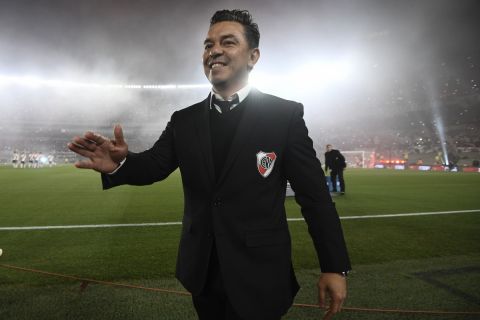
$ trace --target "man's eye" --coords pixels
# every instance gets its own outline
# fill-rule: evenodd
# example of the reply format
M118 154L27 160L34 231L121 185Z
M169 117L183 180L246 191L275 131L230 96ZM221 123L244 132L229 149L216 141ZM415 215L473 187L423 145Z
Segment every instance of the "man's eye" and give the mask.
M205 44L204 48L206 49L204 50L210 49L212 46L212 44Z

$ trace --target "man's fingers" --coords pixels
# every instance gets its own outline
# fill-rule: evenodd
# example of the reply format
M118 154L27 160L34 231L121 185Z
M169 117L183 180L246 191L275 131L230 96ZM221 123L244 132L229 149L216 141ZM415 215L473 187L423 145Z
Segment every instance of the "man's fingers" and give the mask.
M90 158L93 156L93 153L90 151L84 148L73 143L68 143L68 145L67 145L70 150L82 156Z
M342 299L338 297L332 297L330 304L329 311L333 312L334 314L340 312L343 303L343 299Z
M78 161L74 164L75 166L76 167L82 169L93 169L94 167L93 162L88 160L80 160L82 161Z
M73 143L78 146L82 147L90 151L95 151L96 147L96 143L90 140L88 140L77 136L73 138Z
M323 320L328 320L332 319L335 314L341 311L342 303L343 305L343 300L335 299L332 298L330 302L330 305L328 309L324 315Z
M329 308L325 313L323 317L323 320L329 320L333 318L334 314Z
M124 137L123 134L123 130L121 126L122 125L117 124L114 128L114 134L116 145L124 145L125 143Z
M319 305L321 308L325 308L326 306L326 291L325 287L318 286L318 291Z
M98 145L100 145L104 143L104 142L108 140L108 139L100 135L90 131L87 131L84 135L87 140L91 140L92 141Z
M326 297L329 296L329 304L327 312L325 314L323 319L330 319L337 313L341 311L342 305L345 300L347 295L346 280L343 276L335 273L325 273L321 275L321 276L317 285L319 290L319 302L320 306L325 308L326 301Z

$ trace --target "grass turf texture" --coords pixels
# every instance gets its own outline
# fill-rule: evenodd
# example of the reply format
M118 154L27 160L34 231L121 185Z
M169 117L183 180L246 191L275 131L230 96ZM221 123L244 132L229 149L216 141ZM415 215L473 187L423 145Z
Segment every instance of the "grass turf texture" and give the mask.
M346 306L377 308L432 309L466 311L480 309L480 253L479 213L356 220L346 220L342 222L355 271L349 279L350 292ZM124 186L101 192L99 174L67 167L17 170L0 166L0 227L87 224L106 224L181 221L183 198L180 178L177 171L164 182L144 187ZM26 267L96 279L149 286L182 289L173 278L180 226L159 227L9 231L0 231L0 247L5 250L0 263ZM46 277L0 268L0 319L195 319L190 298L128 289L120 289L91 284L82 294L78 282ZM480 174L377 170L347 170L347 195L334 198L341 216L480 209ZM316 293L314 286L318 273L318 262L304 222L289 222L293 243L294 262L302 287L296 303L315 303ZM344 312L337 319L469 319L465 316L399 315ZM315 309L292 308L285 319L318 319L322 312ZM289 217L301 217L300 210L293 199L287 199L286 204Z

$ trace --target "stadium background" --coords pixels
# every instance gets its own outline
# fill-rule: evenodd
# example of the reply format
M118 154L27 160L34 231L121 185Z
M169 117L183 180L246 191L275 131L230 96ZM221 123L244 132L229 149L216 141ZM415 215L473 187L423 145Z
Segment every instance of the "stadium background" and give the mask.
M96 173L74 170L71 165L37 169L11 169L13 150L55 153L57 163L74 162L76 157L66 149L67 141L89 129L110 136L113 123L122 123L131 150L140 151L152 145L161 133L172 112L205 98L209 89L200 66L202 43L210 16L217 8L241 6L251 10L260 26L262 58L252 74L252 84L264 91L305 103L305 118L319 158L323 162L324 145L330 143L343 151L364 151L380 162L403 160L408 153L407 165L453 162L461 168L477 168L480 157L480 63L478 1L320 1L210 2L205 6L193 1L176 2L160 1L2 1L0 22L0 247L5 250L0 263L102 280L182 290L173 277L179 227L36 230L1 230L12 227L173 222L181 220L182 202L181 182L177 173L163 183L143 188L123 187L103 193ZM452 214L378 219L343 220L355 270L350 280L350 296L347 306L423 310L478 311L480 299L478 218L480 177L477 173L400 171L385 169L357 169L352 161L346 173L348 196L335 198L341 217L474 210ZM179 319L194 318L188 298L105 287L88 283L84 289L79 283L0 268L0 319L146 319L150 318ZM313 280L318 271L312 246L302 222L291 222L295 264L304 288L296 302L315 303ZM339 319L475 319L479 315L351 313L342 314ZM286 319L312 319L320 317L317 310L293 309ZM301 216L293 199L286 200L289 218L295 219Z

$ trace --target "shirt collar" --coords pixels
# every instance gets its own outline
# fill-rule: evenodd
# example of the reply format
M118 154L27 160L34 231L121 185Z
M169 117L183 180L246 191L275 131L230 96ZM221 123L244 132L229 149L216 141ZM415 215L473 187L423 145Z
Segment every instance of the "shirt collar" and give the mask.
M238 95L239 103L235 105L232 106L231 109L235 108L238 104L239 104L247 97L251 90L252 86L248 84L236 92L227 99L225 99L217 93L215 92L213 88L212 88L210 96L209 106L210 110L213 107L221 113L220 108L212 103L213 95L215 95L216 99L223 101L228 101L233 100L235 95Z

